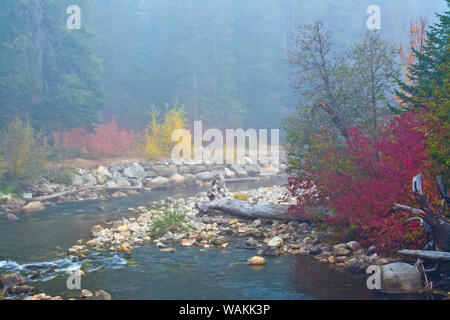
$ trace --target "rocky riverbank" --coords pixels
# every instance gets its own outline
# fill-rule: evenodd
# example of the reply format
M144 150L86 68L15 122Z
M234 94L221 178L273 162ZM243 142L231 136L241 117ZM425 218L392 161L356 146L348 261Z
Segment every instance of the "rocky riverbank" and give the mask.
M91 250L103 250L116 251L127 254L135 247L147 243L152 243L168 254L176 253L176 246L190 247L195 246L202 250L232 247L254 250L255 254L249 256L248 265L264 265L270 257L284 254L309 256L320 263L349 272L364 273L369 266L374 265L382 267L383 291L387 293L415 293L423 287L420 274L414 266L400 262L396 259L379 255L375 246L364 248L356 241L334 245L328 244L328 237L333 231L317 231L314 225L308 223L271 221L258 219L254 220L244 220L222 215L206 216L199 216L194 204L199 201L208 201L205 192L193 197L175 200L169 198L164 201L153 203L151 208L141 207L128 209L138 214L137 216L114 221L105 226L98 225L91 227L92 239L75 245L68 250L68 254L82 257ZM258 188L244 193L250 202L265 202L292 204L296 201L290 198L282 186ZM152 234L153 227L165 214L163 206L177 212L186 212L185 220L176 228L168 231L161 235ZM402 280L398 281L399 276Z
M136 246L154 245L162 252L168 254L176 254L177 247L198 247L200 251L227 248L231 247L249 250L247 261L235 261L261 267L271 262L271 258L278 255L307 256L322 264L326 264L335 269L363 274L370 265L380 266L382 287L381 292L390 293L416 293L422 289L422 278L415 266L401 262L397 259L379 255L375 246L364 248L356 241L332 245L328 243L328 236L332 234L332 230L318 231L313 224L301 223L295 221L285 222L258 219L252 220L244 220L218 214L211 216L200 216L194 204L199 201L207 201L207 193L202 193L185 199L167 199L152 203L145 207L129 208L130 215L122 219L91 227L91 239L81 239L66 251L67 257L78 262L86 261L90 255L101 253L114 253L126 258ZM251 202L266 202L292 204L296 201L289 197L283 187L276 186L260 188L243 192L238 195L231 193L231 197L245 198ZM154 227L158 227L168 214L178 213L182 217L176 225L170 224L162 231ZM51 299L45 295L24 295L28 299ZM80 298L95 297L92 293L84 292ZM91 272L82 268L81 272Z
M251 164L247 158L248 165L200 164L187 161L176 162L172 161L160 162L130 162L122 164L113 164L107 167L101 166L93 168L68 168L58 169L72 172L71 177L71 183L66 184L52 182L44 178L40 179L37 183L22 193L20 197L9 195L0 194L0 207L6 214L6 218L11 221L16 220L17 216L12 214L20 211L29 212L42 211L52 201L62 202L104 199L111 197L121 197L136 194L140 192L148 192L153 189L178 188L193 186L201 187L208 186L215 175L220 174L229 180L235 180L251 179L257 181L271 179L272 175L284 174L285 165L280 165L279 169L270 165L256 164ZM50 199L54 195L58 196Z

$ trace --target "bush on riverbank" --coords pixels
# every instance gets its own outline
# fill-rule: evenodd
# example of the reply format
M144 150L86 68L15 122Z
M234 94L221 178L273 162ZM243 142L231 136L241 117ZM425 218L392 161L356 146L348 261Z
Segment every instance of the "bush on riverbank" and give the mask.
M58 170L52 169L47 170L43 175L43 179L44 178L51 183L63 184L68 185L72 184L72 179L75 173L75 169L71 168L63 168Z
M319 168L310 165L299 177L291 178L288 187L294 195L300 187L312 191L298 196L299 206L324 204L336 210L335 216L326 220L327 224L333 226L336 240L341 242L356 240L366 247L376 243L379 250L394 250L404 247L419 248L423 243L423 234L421 228L417 228L417 223L408 222L409 215L402 213L390 213L391 209L396 202L414 206L416 201L411 197L410 186L412 178L419 172L428 171L428 156L425 150L425 135L417 130L421 123L412 113L407 112L382 128L380 140L374 140L357 128L351 129L349 133L351 141L346 150L341 151L328 144L326 137L316 137L322 147L323 162ZM424 187L428 194L434 192L431 181L424 181Z
M40 177L44 170L46 165L48 152L46 140L42 134L34 130L28 120L22 120L15 117L7 126L1 135L1 148L3 160L3 167L4 171L3 178L3 183L15 191L20 191L22 188L31 184Z
M165 234L169 231L171 232L175 232L180 229L184 229L184 223L186 220L187 216L185 212L170 208L166 206L162 211L160 215L152 221L152 224L150 230L150 234L157 237L161 236Z
M84 155L95 157L105 156L109 157L114 156L122 156L129 155L135 147L137 138L134 132L125 130L119 127L114 117L109 122L98 124L93 124L93 130L91 131L84 127L71 129L62 133L58 132L53 134L54 146L59 149L63 149L65 154L69 157Z

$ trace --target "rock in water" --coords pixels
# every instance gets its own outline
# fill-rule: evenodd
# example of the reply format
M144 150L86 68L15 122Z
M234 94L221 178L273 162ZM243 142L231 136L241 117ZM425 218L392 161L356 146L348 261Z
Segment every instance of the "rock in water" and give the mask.
M93 297L93 295L89 290L83 289L81 291L80 298L88 298Z
M112 300L112 298L110 294L103 290L98 290L93 297L87 298L90 300Z
M247 264L252 265L265 265L266 263L266 261L263 257L255 256L253 257L252 257L247 260Z
M385 293L397 293L401 294L416 293L423 288L421 276L418 270L413 266L406 263L398 262L396 263L387 264L381 267L381 291Z
M8 221L15 221L19 220L19 218L13 214L7 214L6 218L7 218Z
M22 209L23 210L26 212L31 212L44 210L45 208L42 204L42 203L37 201L33 201L24 206Z

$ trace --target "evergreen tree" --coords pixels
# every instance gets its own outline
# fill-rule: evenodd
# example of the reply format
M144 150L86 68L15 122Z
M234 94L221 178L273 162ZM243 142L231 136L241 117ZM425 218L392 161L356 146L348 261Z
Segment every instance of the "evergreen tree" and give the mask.
M402 101L402 105L407 108L414 107L419 107L423 106L423 99L428 99L432 97L433 93L433 85L442 86L446 75L442 66L448 57L447 49L449 45L450 25L450 11L446 11L443 15L438 14L439 22L431 26L427 34L427 39L422 53L414 50L416 57L415 61L409 73L409 83L398 80L400 90L395 91ZM450 0L446 0L449 7L450 5Z

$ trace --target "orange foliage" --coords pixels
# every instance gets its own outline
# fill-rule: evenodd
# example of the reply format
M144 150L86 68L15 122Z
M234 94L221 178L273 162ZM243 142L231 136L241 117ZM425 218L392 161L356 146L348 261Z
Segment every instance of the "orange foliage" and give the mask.
M405 67L407 71L406 70L407 75L409 72L409 68L415 63L416 56L413 50L423 54L423 48L425 44L426 38L426 21L421 17L418 21L414 22L410 22L410 28L408 36L409 38L409 47L406 51L400 43L400 48L399 52L402 63Z
M63 133L62 145L59 144L61 133L57 132L54 135L55 147L61 147L73 150L78 150L84 153L97 156L122 156L130 153L135 142L135 135L133 131L128 131L120 129L114 117L108 123L102 124L95 124L93 132L89 132L85 127L77 128L67 131Z

